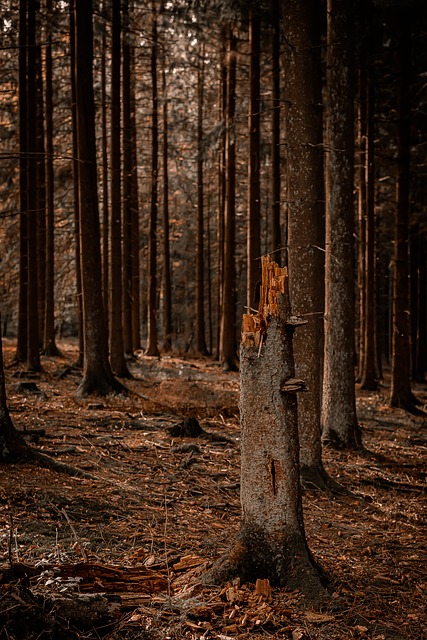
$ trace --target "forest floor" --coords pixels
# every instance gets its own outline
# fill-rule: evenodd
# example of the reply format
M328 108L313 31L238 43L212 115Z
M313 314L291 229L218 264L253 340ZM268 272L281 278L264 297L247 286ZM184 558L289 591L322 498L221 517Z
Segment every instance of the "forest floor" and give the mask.
M71 343L60 343L63 358L42 358L43 373L30 378L21 367L12 366L13 342L4 341L9 411L18 429L33 432L26 437L34 447L86 472L87 477L74 477L28 463L0 466L0 640L99 638L135 640L268 638L296 640L419 640L426 638L427 620L425 616L427 573L425 514L425 465L427 450L427 419L388 407L389 384L385 378L378 392L358 392L358 413L365 449L359 452L324 450L326 470L350 492L342 496L308 489L303 496L306 535L314 556L333 579L321 607L313 610L298 591L235 583L216 587L202 585L201 576L226 549L240 525L239 464L238 373L223 373L218 364L208 359L148 358L142 355L130 364L134 379L126 383L137 395L76 400L79 373L70 367L78 354ZM196 417L204 431L199 437L181 437L183 419ZM416 386L417 397L427 404L427 386Z

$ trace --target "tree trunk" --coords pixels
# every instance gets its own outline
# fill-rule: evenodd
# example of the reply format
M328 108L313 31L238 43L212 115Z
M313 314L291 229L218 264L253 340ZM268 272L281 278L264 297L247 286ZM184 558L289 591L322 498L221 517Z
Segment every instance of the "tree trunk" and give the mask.
M248 184L248 215L247 238L247 308L249 309L255 305L255 296L257 284L260 280L261 268L260 260L261 252L260 232L261 220L260 167L260 30L260 17L253 8L250 12L249 32L250 54L250 73L249 77L250 87L249 117Z
M149 252L148 263L149 275L148 308L148 331L146 355L155 357L159 356L157 332L157 219L158 197L158 106L157 73L158 41L156 7L154 1L152 4L152 37L151 60L152 98L152 156L151 179L151 196L150 215L149 238Z
M373 37L372 28L368 36L368 61L366 79L367 88L366 93L366 134L367 138L366 147L366 163L365 167L366 173L365 179L366 187L366 205L365 236L362 240L365 244L364 279L365 290L364 295L364 321L363 356L361 376L361 389L376 390L378 386L378 374L376 364L377 359L376 342L376 306L375 302L376 288L375 266L376 258L375 227L375 151L374 138L375 134L374 127L375 100L374 83L372 69L370 65L372 54L372 43Z
M204 355L208 355L205 336L205 287L204 242L204 190L203 175L204 171L203 126L204 86L204 47L202 44L198 69L198 109L197 132L198 153L197 158L197 190L198 194L197 199L197 281L196 304L196 347L199 354Z
M322 589L323 573L312 559L305 537L299 477L299 452L296 389L305 387L302 381L295 378L292 344L294 326L291 314L288 293L288 279L286 267L282 269L268 257L262 257L262 281L258 314L244 316L240 353L240 410L242 434L241 443L241 488L242 524L236 540L227 554L215 564L207 580L224 581L239 575L243 582L267 579L274 585L300 590L312 597L318 596Z
M169 155L168 132L168 96L166 78L166 53L164 53L162 61L162 66L163 124L163 217L163 283L164 339L164 349L167 353L172 347L172 293L171 274L169 222L169 172L168 167Z
M39 335L39 349L43 347L46 294L46 179L45 160L46 156L45 147L45 111L43 90L44 79L42 65L42 48L40 43L42 38L42 31L40 11L40 0L36 0L35 6L36 18L36 46L30 55L34 56L36 78L35 82L36 96L36 173L37 189L36 193L37 227L37 283Z
M19 7L19 153L20 212L19 221L19 247L20 251L19 260L19 288L17 342L15 359L19 362L25 362L27 357L27 308L28 286L28 254L27 250L28 220L28 165L27 142L27 35L26 0L20 0Z
M131 35L129 28L129 0L124 0L122 4L123 27L122 44L122 93L123 115L123 134L122 138L123 160L123 236L122 259L123 266L122 287L123 295L122 299L123 307L123 344L125 354L131 355L133 351L132 328L132 282L133 272L132 219L133 215L132 206L132 160L131 97L131 45L130 41Z
M123 391L124 387L114 378L108 359L108 338L106 330L102 296L99 214L98 209L96 153L95 142L95 119L92 71L93 47L92 4L91 0L75 0L76 91L77 105L77 137L78 143L81 249L82 287L84 315L84 365L83 378L77 392L82 396L93 394L105 395L114 391Z
M299 401L299 433L301 449L301 470L303 482L323 486L325 478L321 454L321 402L323 355L324 270L324 195L320 52L318 28L319 21L314 0L290 0L283 3L286 50L286 123L288 182L288 257L291 298L294 311L310 321L296 338L294 343L297 376L306 380L308 391Z
M27 5L28 11L27 33L28 39L27 77L28 88L27 99L27 134L28 138L27 147L29 156L28 163L28 235L27 239L28 259L28 278L27 317L28 324L27 333L27 366L29 370L40 371L41 367L39 348L39 319L38 296L38 277L37 232L38 225L37 206L37 194L38 190L37 179L37 113L36 58L34 54L36 43L36 9L35 0L29 0Z
M400 18L399 69L399 122L398 145L398 164L395 218L393 290L393 333L391 395L390 402L391 406L399 407L410 411L414 411L414 405L417 401L411 391L410 340L409 262L409 229L410 207L410 132L411 102L410 98L412 23L412 18L406 11L402 11Z
M353 187L354 179L354 110L353 67L354 61L353 38L353 15L347 0L327 0L327 153L326 158L327 172L325 295L325 349L322 410L323 441L341 449L360 446L360 433L357 423L355 395L354 356L354 222Z
M236 168L235 125L234 119L235 113L236 67L235 36L230 29L228 48L227 89L226 124L226 147L225 166L226 182L224 228L223 290L222 299L220 345L220 358L225 371L237 370L235 327L236 304L235 281L235 181Z
M53 158L53 98L52 75L52 33L51 29L52 13L52 0L46 0L46 10L47 14L46 27L45 70L45 102L46 124L46 241L46 274L45 297L44 336L43 344L44 354L51 357L60 355L55 339L54 276L55 267L54 258L54 181Z
M227 100L227 88L226 39L225 28L221 33L221 49L219 91L219 117L220 121L223 125L220 140L218 156L218 209L217 232L217 270L218 276L217 285L217 323L216 346L216 358L220 361L221 355L221 324L223 301L224 273L224 227L225 213L226 191L226 177L225 173L226 163L226 122Z
M271 219L271 251L277 251L281 246L281 228L280 224L281 202L281 170L280 163L281 159L280 146L280 109L281 105L280 80L280 0L272 0L272 10L271 10L273 34L272 39L272 89L273 105L272 116L272 196ZM279 254L275 254L277 259Z
M101 67L101 133L102 155L102 222L101 243L102 265L102 283L103 301L105 313L105 320L107 333L109 333L109 246L109 221L110 217L109 200L109 184L110 180L108 163L107 104L107 95L106 86L107 82L106 57L107 43L106 26L104 23L102 34ZM103 5L103 11L106 12L106 1L104 0Z
M120 0L112 0L112 58L111 81L111 201L110 224L110 302L110 352L111 366L116 375L120 377L130 377L124 354L123 331L122 262L122 219L121 164L121 99L120 95L121 83L121 10Z
M80 223L79 171L77 129L77 108L76 85L76 65L75 22L74 11L75 13L75 0L70 0L69 6L70 18L70 52L71 84L72 106L71 104L72 127L73 133L72 137L73 159L73 190L74 222L75 254L76 276L76 304L77 310L78 332L79 354L75 366L79 368L83 368L84 358L84 336L83 313L82 277L81 254Z
M131 160L131 197L132 229L132 285L131 289L132 301L132 337L133 351L141 349L141 331L140 286L140 235L138 174L137 151L136 101L135 100L135 51L134 46L131 47L130 96L131 107L130 122Z

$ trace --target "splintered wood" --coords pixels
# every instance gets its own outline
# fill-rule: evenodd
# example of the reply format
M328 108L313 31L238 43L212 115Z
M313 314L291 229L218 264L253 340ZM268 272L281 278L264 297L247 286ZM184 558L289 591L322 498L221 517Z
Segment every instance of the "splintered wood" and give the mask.
M264 334L268 325L268 318L272 316L277 317L279 314L279 303L278 296L285 293L285 288L288 277L287 268L282 268L268 256L262 256L262 280L260 290L260 299L257 314L244 314L242 320L242 343L246 346L254 346L261 349Z

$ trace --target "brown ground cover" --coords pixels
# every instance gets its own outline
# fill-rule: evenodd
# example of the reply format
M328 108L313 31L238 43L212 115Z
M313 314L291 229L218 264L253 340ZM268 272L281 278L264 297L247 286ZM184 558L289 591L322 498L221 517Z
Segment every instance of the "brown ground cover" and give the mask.
M135 377L128 384L134 395L76 400L79 372L69 368L77 356L73 344L60 344L64 358L42 359L44 373L30 379L20 367L12 366L13 344L6 341L5 352L8 400L12 418L19 429L33 432L26 437L35 447L85 472L87 477L74 477L32 464L0 465L0 639L21 640L33 638L186 639L270 638L298 640L389 640L425 638L426 559L425 500L426 418L388 407L388 382L384 380L378 393L359 392L358 413L366 449L357 453L324 451L325 467L350 492L343 496L308 490L303 497L307 537L313 554L332 577L331 589L317 609L306 605L300 593L270 587L264 582L207 587L201 583L202 574L227 547L240 524L238 374L224 372L211 360L140 357L129 365ZM203 431L198 437L181 436L196 425L189 417L197 419ZM427 403L427 386L416 387L417 396Z

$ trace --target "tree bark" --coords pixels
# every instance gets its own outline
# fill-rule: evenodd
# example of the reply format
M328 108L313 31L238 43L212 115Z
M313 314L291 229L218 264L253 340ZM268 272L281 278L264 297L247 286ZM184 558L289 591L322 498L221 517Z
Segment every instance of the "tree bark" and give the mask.
M277 251L281 246L281 227L280 223L281 211L281 179L280 164L281 160L280 143L281 136L280 131L281 98L280 87L280 0L272 0L272 11L271 9L273 34L272 41L272 89L273 99L272 122L272 196L271 219L271 251Z
M297 376L306 380L308 391L299 401L299 433L301 449L301 471L303 481L324 487L326 474L323 468L321 452L321 402L323 355L324 270L324 207L323 140L320 55L318 26L320 19L316 11L317 3L312 0L290 0L283 3L284 26L286 47L285 57L286 79L286 126L288 181L287 187L288 201L288 257L291 299L295 312L309 320L308 324L296 337L294 344Z
M27 307L28 285L28 254L27 250L28 220L28 173L27 134L27 33L26 0L20 0L19 7L19 127L19 182L20 186L19 247L20 251L19 260L19 283L17 343L15 358L17 362L25 362L27 357Z
M71 107L72 127L73 133L72 138L73 160L72 164L73 170L73 194L74 216L75 257L76 273L76 300L78 331L78 338L79 354L75 366L79 368L83 368L84 356L84 336L83 313L82 277L81 254L80 223L79 171L77 129L77 108L76 85L76 56L75 33L75 0L70 0L69 6L70 18L70 56L71 78L71 89L72 103Z
M47 14L46 29L45 68L45 102L46 124L46 248L46 274L45 297L44 337L43 344L44 354L51 357L60 355L55 339L54 274L55 265L54 258L55 247L54 242L54 181L53 158L53 90L52 81L53 77L52 70L52 34L51 30L52 10L52 0L46 0L46 10Z
M151 58L152 102L152 155L151 178L151 194L150 215L148 268L149 272L148 299L148 331L146 355L156 357L160 355L158 347L157 324L157 225L158 203L158 102L157 79L158 40L156 6L154 2L152 4L152 35Z
M105 395L114 391L126 390L114 377L108 359L108 337L106 332L102 293L99 216L98 205L93 82L92 75L93 43L92 4L91 0L75 0L76 89L77 107L77 137L78 143L81 251L82 287L84 315L84 364L83 377L77 393L82 396L93 394Z
M200 58L197 73L198 82L197 89L198 101L197 140L198 145L197 164L197 276L196 309L196 339L197 351L202 355L208 355L206 344L205 331L205 297L204 232L204 160L203 137L203 118L204 96L204 46L202 45L200 53Z
M248 215L247 238L247 308L249 309L255 305L255 296L257 284L260 280L261 273L260 269L261 243L260 237L261 217L260 166L260 39L261 29L259 16L253 8L250 12L249 33L250 55L250 73L249 77L250 87L249 115L248 120L249 124L248 179Z
M162 213L163 231L163 295L164 339L164 351L170 351L172 344L172 291L171 272L169 223L169 169L168 164L169 160L168 117L168 94L166 78L166 51L162 59L162 83L163 105L162 120L163 118L163 209ZM162 2L162 12L164 8Z
M418 402L411 391L410 336L409 255L410 184L410 135L411 101L410 97L412 26L412 19L408 11L402 11L400 18L399 67L399 122L398 145L398 168L396 190L395 229L394 243L393 298L393 325L391 390L390 405L414 412L414 405Z
M37 230L38 226L37 203L37 140L36 59L35 53L36 41L36 9L35 0L29 0L27 5L28 11L27 33L28 39L27 80L28 87L27 100L27 147L29 156L28 163L28 221L27 232L28 277L27 318L28 325L27 332L27 366L29 370L41 371L39 333L38 281Z
M365 243L364 262L364 283L365 287L364 298L364 324L363 353L361 377L361 389L376 390L378 386L378 374L376 364L377 359L376 340L376 278L375 273L376 253L375 230L375 145L374 141L375 133L374 127L375 97L374 82L371 64L373 35L372 27L369 27L368 40L368 60L366 78L366 123L366 161L365 168L366 200L365 237L361 240Z
M354 294L353 290L354 276L354 213L353 194L354 172L354 84L353 16L349 3L345 0L327 0L327 153L326 158L327 172L325 295L325 347L322 410L323 441L338 448L351 448L360 446L360 431L357 424L355 392L354 357Z
M228 553L215 564L206 580L220 582L239 576L243 582L268 579L271 584L301 590L313 598L321 593L324 574L312 558L305 539L299 476L299 453L296 388L304 386L302 381L295 379L292 342L295 320L291 315L288 293L288 279L286 267L282 269L268 257L262 257L262 281L258 314L244 316L240 352L240 410L242 434L241 443L241 488L242 522L240 532Z
M121 25L121 5L120 0L112 0L112 57L111 80L111 200L110 223L110 323L110 352L111 366L115 374L120 377L131 377L124 354L123 329L122 260L122 229L122 212L121 163Z
M225 371L237 370L235 327L236 302L235 283L235 184L236 172L235 121L236 63L235 36L230 29L228 45L227 86L226 126L225 161L225 175L226 179L225 192L224 235L223 284L221 319L220 346L220 358Z

